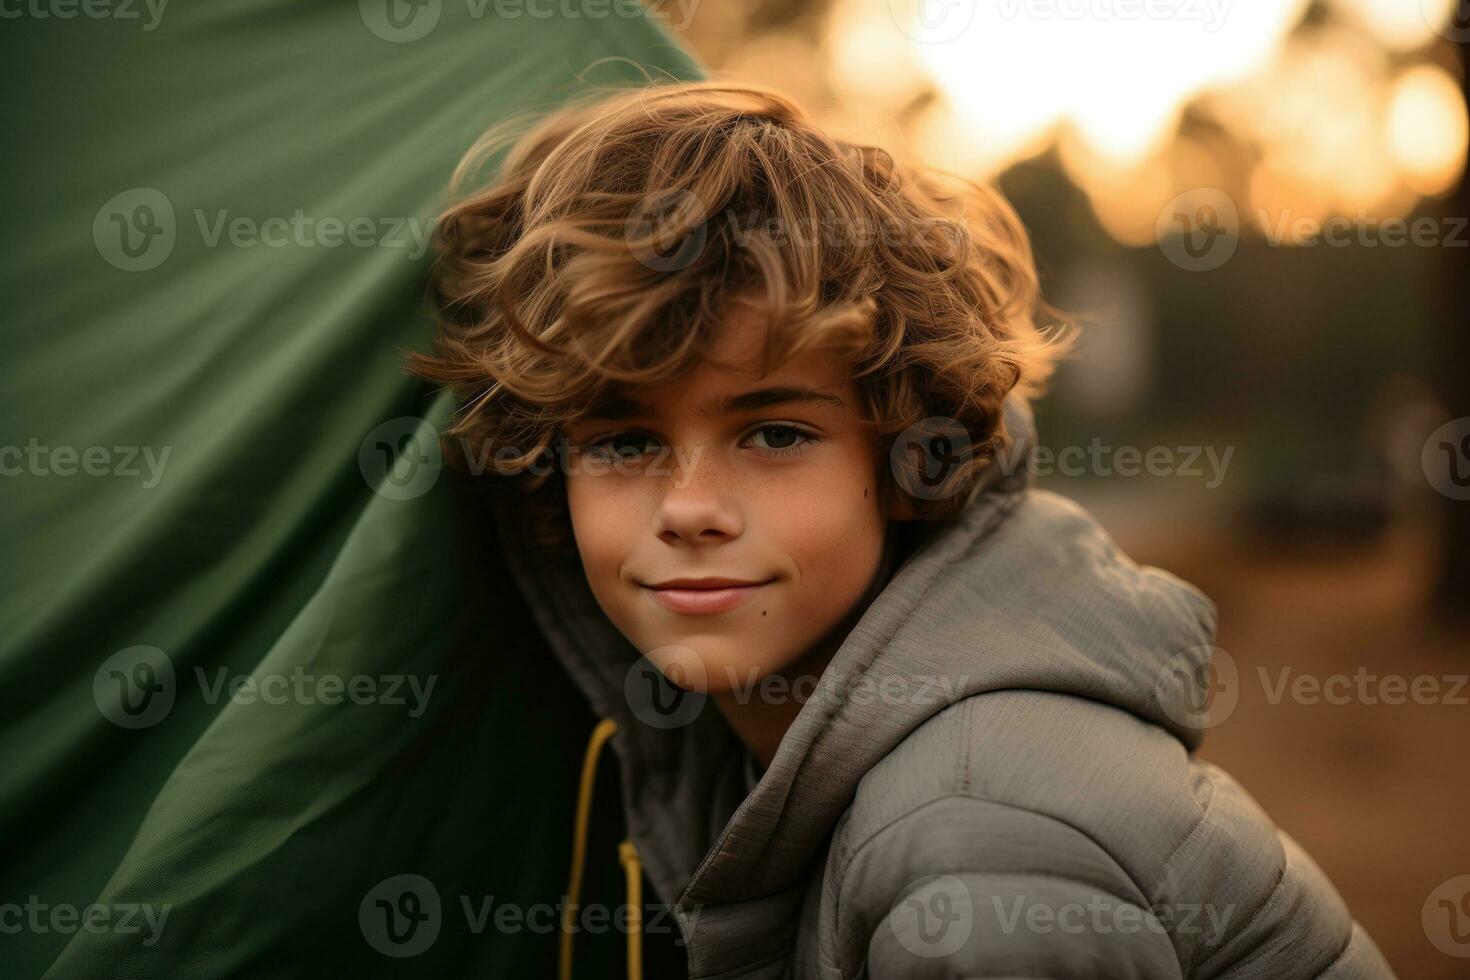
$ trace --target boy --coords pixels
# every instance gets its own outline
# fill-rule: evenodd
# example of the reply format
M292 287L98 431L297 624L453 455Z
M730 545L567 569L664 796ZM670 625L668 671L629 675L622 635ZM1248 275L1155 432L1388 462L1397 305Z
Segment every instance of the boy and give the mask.
M590 793L600 749L610 740L620 763L628 837L620 850L635 911L645 869L659 899L672 902L691 977L1382 978L1393 974L1319 869L1226 774L1189 754L1200 741L1216 609L1198 590L1163 571L1134 565L1074 503L1027 486L1025 455L1034 437L1024 396L1037 394L1066 342L1037 328L1038 284L1025 232L1003 199L980 186L951 191L876 150L831 140L785 97L765 88L708 82L605 93L554 113L514 144L497 180L457 202L441 220L437 354L413 358L414 371L464 391L464 412L451 432L499 470L494 499L503 550L550 644L602 719L589 744L563 939L562 976L569 976ZM502 138L492 131L460 166L459 183ZM637 918L628 924L630 975L641 973Z

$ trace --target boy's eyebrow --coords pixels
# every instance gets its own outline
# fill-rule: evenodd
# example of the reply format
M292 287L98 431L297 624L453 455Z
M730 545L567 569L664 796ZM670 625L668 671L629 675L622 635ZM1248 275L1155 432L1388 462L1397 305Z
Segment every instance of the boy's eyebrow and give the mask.
M792 403L822 403L848 409L847 403L841 397L817 389L801 386L776 386L732 394L700 406L700 411L707 415L738 413ZM588 411L588 416L608 420L617 420L652 414L635 399L625 396L612 396L593 405Z

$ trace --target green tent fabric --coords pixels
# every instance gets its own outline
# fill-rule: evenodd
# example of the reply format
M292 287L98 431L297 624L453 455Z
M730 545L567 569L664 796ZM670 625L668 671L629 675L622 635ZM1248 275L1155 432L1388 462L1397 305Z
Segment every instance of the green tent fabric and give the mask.
M700 76L659 14L625 3L571 5L441 0L159 2L34 0L8 8L0 37L5 319L0 349L0 550L0 685L6 700L0 746L0 976L20 977L546 976L554 970L556 937L544 917L494 919L501 905L525 913L564 890L578 773L592 714L549 657L496 554L480 488L438 464L434 436L453 404L402 373L397 347L425 347L431 331L424 244L453 166L477 134L509 113L553 106L581 86ZM384 936L374 906L406 874L428 925L406 946ZM578 937L579 976L617 976L621 935ZM616 785L599 782L597 854L610 853L618 837ZM587 900L619 901L622 874L610 860L590 864Z

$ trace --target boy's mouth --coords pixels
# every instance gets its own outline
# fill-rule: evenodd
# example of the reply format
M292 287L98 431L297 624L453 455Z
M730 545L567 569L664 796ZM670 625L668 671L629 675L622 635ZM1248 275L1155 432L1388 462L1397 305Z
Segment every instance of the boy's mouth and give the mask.
M672 612L690 615L710 615L728 611L740 605L759 589L773 582L774 578L763 580L746 580L716 577L700 578L678 578L650 584L641 583L654 599Z

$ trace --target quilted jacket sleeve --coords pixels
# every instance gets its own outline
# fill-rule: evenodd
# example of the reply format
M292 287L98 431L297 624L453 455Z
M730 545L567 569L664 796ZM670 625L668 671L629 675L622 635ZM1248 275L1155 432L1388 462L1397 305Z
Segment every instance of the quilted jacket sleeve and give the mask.
M933 717L869 774L837 835L827 888L834 907L831 951L836 976L876 978L951 977L1089 980L1178 978L1228 980L1391 980L1393 972L1323 871L1227 772L1195 756L1167 731L1097 701L1054 694L1015 691L972 697Z
M1206 977L1228 980L1390 980L1394 975L1367 934L1352 919L1337 892L1308 855L1264 816L1224 773L1199 762L1202 777L1211 784L1212 804L1161 879L1139 881L1140 868L1127 868L1087 832L1051 815L961 794L926 803L873 838L851 864L847 885L859 893L892 895L886 906L868 903L867 975L877 980L900 978L1051 978L1055 980L1155 980Z
M871 865L866 854L855 859L849 882L870 896L892 888L893 897L885 915L877 904L867 953L868 975L877 980L901 978L1074 978L1092 980L1177 980L1183 975L1172 941L1140 889L1106 852L1081 832L1049 816L958 794L923 806L889 828L867 846L887 849L888 858Z

